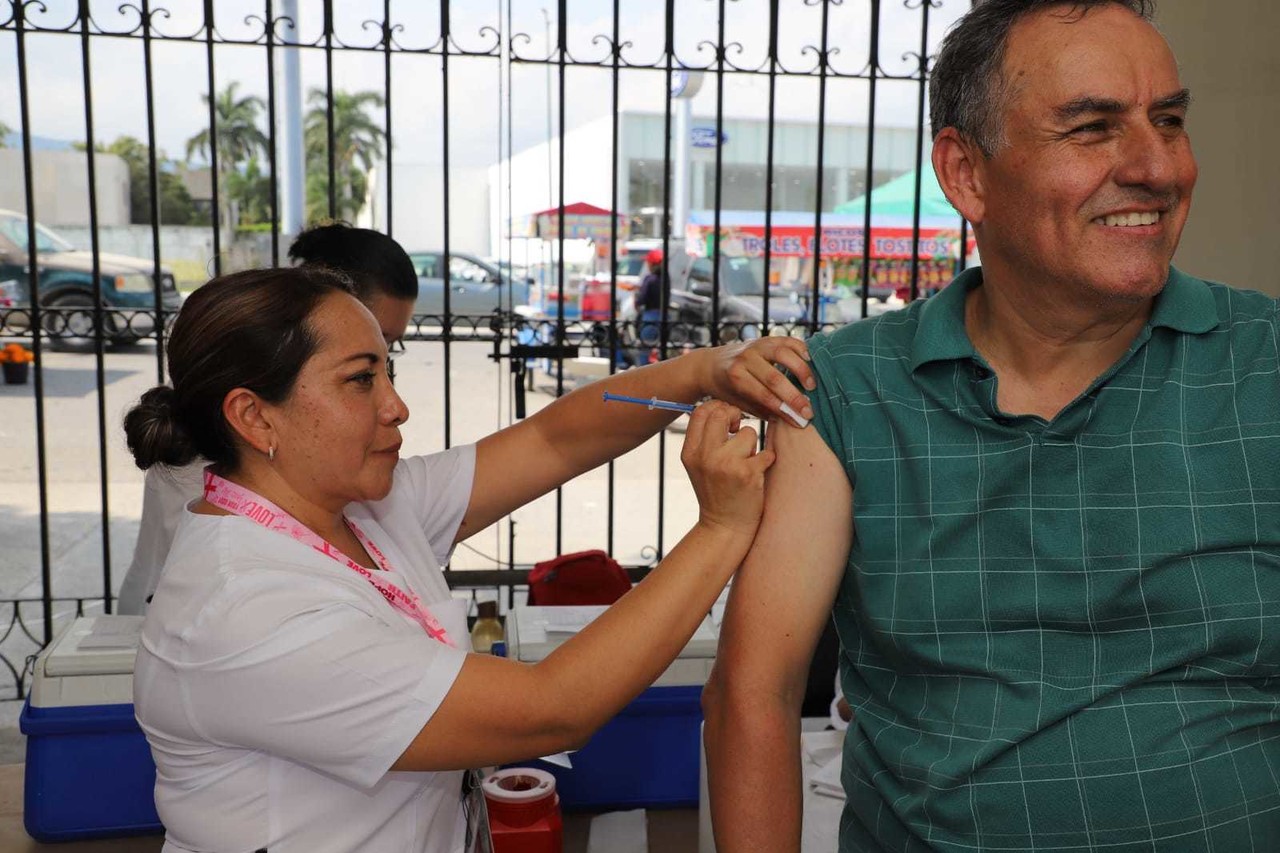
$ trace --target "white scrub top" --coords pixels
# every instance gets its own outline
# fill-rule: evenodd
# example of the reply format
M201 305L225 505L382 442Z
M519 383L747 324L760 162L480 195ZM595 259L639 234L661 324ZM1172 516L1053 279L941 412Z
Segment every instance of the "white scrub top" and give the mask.
M347 514L384 553L393 572L386 579L417 594L447 630L457 649L430 639L419 624L396 610L362 576L306 545L240 517L184 514L146 619L135 670L135 707L157 765L156 805L167 832L165 853L188 851L298 853L320 851L399 851L457 853L463 845L464 821L459 799L461 772L390 772L389 768L428 721L450 690L470 646L466 628L466 602L453 599L440 572L469 501L474 472L474 445L400 462L391 494L381 502L349 505Z
M178 525L185 513L186 504L202 496L204 468L208 463L202 458L187 465L175 467L156 465L148 469L145 476L142 508L139 531L131 563L126 572L119 591L116 610L122 615L144 615L149 598L155 591Z

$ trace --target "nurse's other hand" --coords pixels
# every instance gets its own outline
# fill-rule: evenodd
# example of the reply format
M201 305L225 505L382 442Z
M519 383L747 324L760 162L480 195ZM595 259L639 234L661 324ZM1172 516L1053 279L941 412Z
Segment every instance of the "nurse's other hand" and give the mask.
M690 417L681 459L689 475L700 506L699 523L723 528L753 538L762 515L764 503L764 474L776 458L772 449L758 450L757 433L753 428L741 426L742 411L726 403L713 400L701 405Z
M722 346L707 351L708 374L704 384L709 395L737 406L749 414L770 419L780 417L799 427L806 424L797 422L792 413L807 421L813 418L812 409L805 394L792 383L777 367L784 367L808 390L816 387L805 342L796 338L771 336Z

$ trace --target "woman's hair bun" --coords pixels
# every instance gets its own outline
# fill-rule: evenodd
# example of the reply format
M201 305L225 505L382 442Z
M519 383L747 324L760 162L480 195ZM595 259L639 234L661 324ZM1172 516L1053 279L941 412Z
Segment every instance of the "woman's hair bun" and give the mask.
M155 386L143 394L139 402L125 415L124 424L127 444L138 467L145 470L158 463L173 466L186 465L198 456L192 440L175 413L175 391L168 385Z

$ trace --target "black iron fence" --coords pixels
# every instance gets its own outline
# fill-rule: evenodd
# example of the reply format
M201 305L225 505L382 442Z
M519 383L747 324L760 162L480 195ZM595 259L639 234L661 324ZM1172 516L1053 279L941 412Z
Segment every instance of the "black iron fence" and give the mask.
M954 221L956 251L943 258L921 256L926 89L930 61L945 26L970 6L967 0L546 0L544 40L528 33L528 4L508 0L485 3L437 0L411 12L388 0L301 0L295 21L283 0L7 1L0 14L0 140L21 152L21 171L0 176L25 199L8 246L0 245L0 338L21 343L33 352L33 464L20 475L34 477L40 564L20 565L0 550L0 578L11 589L39 587L35 596L0 599L0 659L12 680L0 698L22 698L24 661L52 638L58 619L88 611L110 612L122 569L113 558L111 482L108 445L119 425L107 402L111 355L118 347L153 348L156 382L165 380L165 333L182 301L161 246L161 214L173 171L158 152L158 123L167 106L156 93L161 47L187 44L207 101L206 131L208 274L219 275L227 265L228 199L237 192L244 210L255 203L271 245L267 263L279 263L288 233L282 217L282 92L277 72L284 50L308 56L324 101L306 145L319 191L311 213L349 215L352 178L340 149L342 93L335 83L335 61L350 55L381 63L381 86L362 113L381 139L377 193L386 210L379 227L395 236L398 216L438 216L445 267L454 251L456 128L484 114L494 127L495 221L501 223L494 253L510 264L516 260L516 223L523 214L512 187L530 100L544 92L525 78L530 69L544 71L550 196L555 214L553 297L539 311L515 304L512 292L488 314L457 313L446 285L442 313L416 316L406 340L439 347L444 446L452 444L452 412L475 388L456 389L450 376L456 347L481 345L506 374L511 417L521 417L532 371L543 369L556 394L565 391L565 366L576 354L603 357L611 373L633 356L666 358L692 347L768 334L811 335L855 316L874 313L877 268L873 203L863 202L859 252L827 247L823 223L832 217L829 127L861 127L860 151L841 150L836 186L870 191L886 171L877 149L882 113L912 134L907 166L916 170L908 256L894 260L901 295L914 299L928 290L921 266L963 268L969 235L960 217ZM636 215L622 196L642 175L622 155L623 85L638 75L657 76L664 94L653 103L663 125L657 237L667 258L688 244L671 227L682 201L673 197L679 81L702 74L712 139L724 140L727 93L753 93L765 146L755 160L763 238L753 261L763 280L751 318L727 314L724 254L731 251L722 206L726 145L715 143L708 174L711 237L702 244L710 269L696 299L664 295L663 317L649 328L625 310L617 273L628 218ZM131 275L104 275L96 156L84 156L90 268L75 279L59 274L56 256L40 249L49 215L39 204L37 103L51 87L40 52L71 43L78 47L79 68L63 68L57 91L78 90L81 97L58 108L81 111L87 150L101 145L103 69L94 53L107 42L135 45L142 84L141 209L132 214L151 229L149 265ZM50 504L46 355L52 349L79 349L92 364L95 422L79 424L86 442L96 442L101 579L98 591L69 598L54 595L59 566L50 533L59 511ZM611 119L609 162L611 224L600 257L608 287L606 315L584 320L567 309L566 182L577 164L566 159L571 113L582 112L566 91L578 74L598 81L591 96ZM779 172L795 181L796 167L779 168L781 129L799 121L811 129L812 207L804 215L814 242L799 279L775 285L778 243L777 206ZM246 73L230 50L264 61L260 162L224 162L232 149L220 144L220 90ZM393 134L394 123L427 102L434 112L440 192L407 211L392 204L400 160L389 152L411 146ZM515 589L529 566L511 546L482 573L452 572L457 588ZM661 558L666 491L660 473L655 495L658 522L647 562ZM496 96L489 106L470 98L466 80L479 72L496 81ZM607 474L605 548L614 550L615 471ZM840 301L831 295L837 260L855 284ZM771 316L775 288L801 310ZM400 61L408 56L425 62L407 81ZM556 550L566 521L556 494ZM665 471L666 435L658 437L658 471ZM256 174L260 191L255 202L242 188ZM797 90L809 101L797 120Z

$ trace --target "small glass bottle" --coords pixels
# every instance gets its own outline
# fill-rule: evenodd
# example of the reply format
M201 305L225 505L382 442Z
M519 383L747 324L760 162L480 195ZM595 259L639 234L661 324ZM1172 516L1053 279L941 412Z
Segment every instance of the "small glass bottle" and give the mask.
M492 646L495 642L502 642L505 638L503 626L498 616L498 606L496 601L484 601L478 603L478 617L471 631L471 638L474 652L484 654L490 653Z

